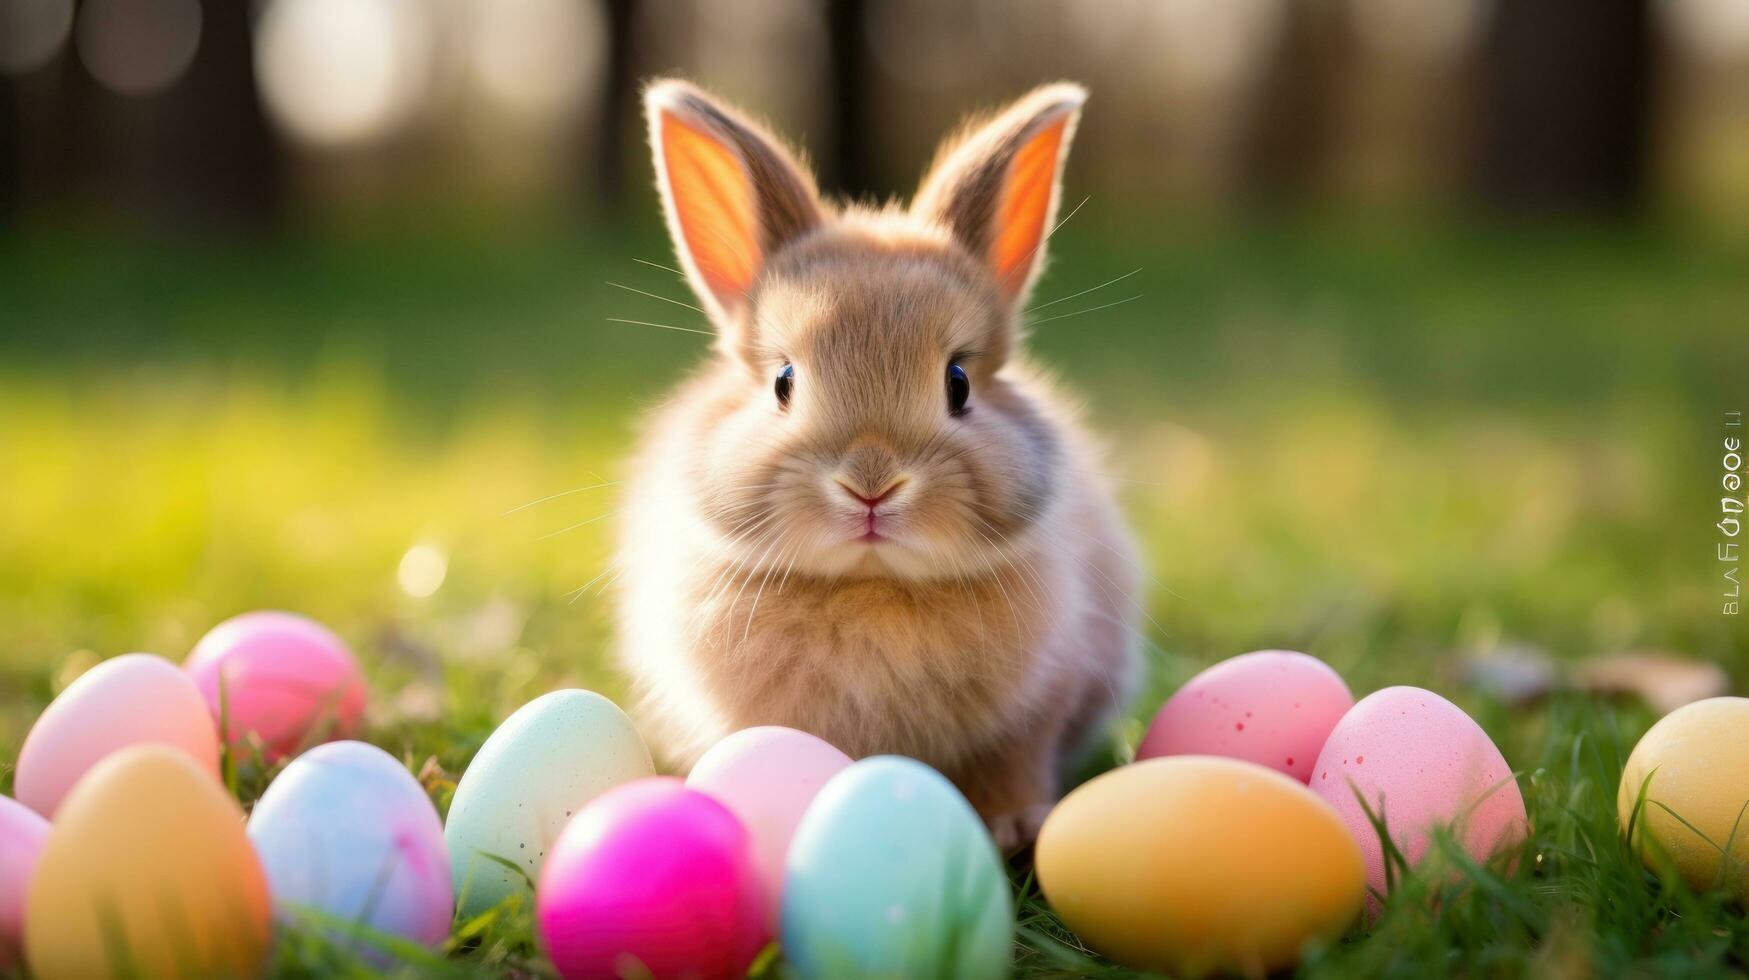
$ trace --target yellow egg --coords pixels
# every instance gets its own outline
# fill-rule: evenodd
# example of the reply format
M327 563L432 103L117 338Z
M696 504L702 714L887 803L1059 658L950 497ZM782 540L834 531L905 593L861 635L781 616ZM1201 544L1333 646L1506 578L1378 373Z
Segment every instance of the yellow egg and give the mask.
M1360 852L1335 811L1298 781L1271 769L1237 759L1179 755L1143 761L1102 775L1071 793L1047 818L1036 845L1036 868L1046 897L1068 925L1095 949L1129 966L1192 975L1221 971L1258 975L1295 963L1307 942L1336 939L1357 916L1363 899L1365 871Z
M1626 831L1647 776L1646 799L1633 829L1633 845L1649 863L1654 849L1662 851L1691 886L1702 891L1721 885L1732 889L1739 898L1749 901L1749 783L1749 698L1719 697L1688 704L1660 720L1641 738L1627 761L1618 792L1618 811L1622 827ZM1728 879L1720 880L1722 849L1729 840L1734 862Z
M27 963L37 980L107 976L176 977L249 977L261 972L270 939L270 903L262 869L247 839L240 808L210 776L177 748L144 744L114 753L89 770L63 801L37 867L28 896L24 943Z

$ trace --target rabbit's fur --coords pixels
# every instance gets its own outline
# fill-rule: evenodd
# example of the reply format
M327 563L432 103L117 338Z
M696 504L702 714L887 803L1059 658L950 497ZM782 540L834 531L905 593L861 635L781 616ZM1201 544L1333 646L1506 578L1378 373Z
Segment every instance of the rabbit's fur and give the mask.
M679 257L717 332L714 356L653 415L627 480L618 578L620 655L644 696L640 710L657 754L683 768L724 734L751 725L786 725L818 735L855 757L894 752L926 761L955 780L1007 848L1027 843L1058 793L1062 769L1125 701L1134 680L1137 565L1094 447L1070 405L1018 357L1017 324L1057 210L1059 173L1085 94L1077 85L1046 85L946 146L909 210L823 203L805 169L760 127L684 82L661 81L645 95L660 191ZM963 414L950 410L949 364L960 364L971 385ZM786 404L775 390L786 365L794 370Z

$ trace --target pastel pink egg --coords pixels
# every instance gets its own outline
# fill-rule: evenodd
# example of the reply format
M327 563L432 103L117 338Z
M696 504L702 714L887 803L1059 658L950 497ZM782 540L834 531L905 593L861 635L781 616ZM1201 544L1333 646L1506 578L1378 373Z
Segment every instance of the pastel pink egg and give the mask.
M616 787L591 801L567 825L548 856L536 889L536 923L542 943L559 974L567 980L647 975L657 978L740 978L770 939L767 908L747 831L723 804L671 777L650 777Z
M16 960L21 947L25 899L30 881L51 826L36 812L11 798L0 796L0 971L9 968Z
M1433 828L1449 825L1469 856L1481 862L1521 841L1529 828L1522 794L1502 754L1478 724L1454 704L1433 692L1403 685L1378 691L1360 701L1335 726L1318 759L1310 788L1332 804L1362 849L1371 889L1383 895L1386 885L1382 845L1356 794L1383 817L1392 840L1412 866L1427 853Z
M220 691L223 684L226 740L233 745L253 733L261 737L271 761L294 753L311 742L343 739L355 733L365 705L366 689L360 669L346 645L329 629L303 616L285 612L259 611L242 614L213 627L198 643L183 665L205 698L215 719L220 717Z
M1332 729L1355 702L1343 679L1324 662L1303 653L1271 650L1242 654L1209 667L1188 681L1160 708L1137 749L1137 760L1176 755L1212 755L1247 760L1276 770L1307 783L1317 756Z
M14 790L18 801L52 820L63 798L87 770L115 751L139 744L167 744L185 752L202 770L219 779L219 749L212 717L196 685L173 663L152 654L132 653L105 660L78 677L47 707L30 730L21 749L15 773Z
M686 781L687 786L709 794L729 808L751 835L754 857L775 924L790 841L805 811L825 782L853 762L851 758L821 738L779 725L743 729L718 742L696 763Z

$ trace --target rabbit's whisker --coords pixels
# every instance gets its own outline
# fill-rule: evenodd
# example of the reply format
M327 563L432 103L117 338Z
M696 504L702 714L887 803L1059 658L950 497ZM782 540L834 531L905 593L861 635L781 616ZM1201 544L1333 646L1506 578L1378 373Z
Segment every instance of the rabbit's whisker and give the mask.
M1128 272L1095 286L1035 305L1029 312L1030 313L1070 300L1107 287L1129 278L1143 270L1139 267Z
M703 314L704 310L691 304L613 281L605 281L607 285L647 297L676 305Z
M715 336L709 331L667 324L616 317L606 317L607 322L614 322L623 324L638 325L706 336Z
M681 278L684 283L685 280L685 273L678 269L663 264L648 260L635 257L631 260L643 265L669 272Z
M620 481L609 481L579 487L542 497L510 509L499 516L509 516L540 504L575 494L619 485Z
M620 508L616 508L607 512L585 520L567 526L540 536L537 540L546 540L614 516L620 512Z
M1066 318L1072 317L1107 309L1125 304L1141 298L1141 294L1136 294L1125 298L1097 306L1083 309L1069 313L1059 314L1031 321L1031 326Z
M583 585L565 594L569 599L568 605L573 604L593 585L611 574L616 574L619 570L617 562L610 562L609 565Z

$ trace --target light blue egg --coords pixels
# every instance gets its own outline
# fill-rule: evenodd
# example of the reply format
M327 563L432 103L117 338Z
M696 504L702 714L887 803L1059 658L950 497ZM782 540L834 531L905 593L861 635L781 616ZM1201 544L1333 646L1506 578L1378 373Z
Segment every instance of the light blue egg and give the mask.
M823 787L798 826L787 860L781 919L783 954L803 978L994 978L1009 974L1014 920L1010 889L999 854L977 814L952 784L932 768L909 758L886 756L863 760L838 773Z
M529 882L537 880L549 851L572 816L595 797L612 788L654 774L651 755L627 716L610 700L592 691L568 689L548 693L519 708L487 739L459 781L449 809L445 831L452 862L452 878L463 917L477 916L513 895L529 896Z
M250 816L247 832L261 860L277 912L284 917L309 908L321 916L436 947L447 938L453 910L448 858L439 814L418 782L401 763L376 746L354 741L340 741L319 746L294 759L264 792Z

